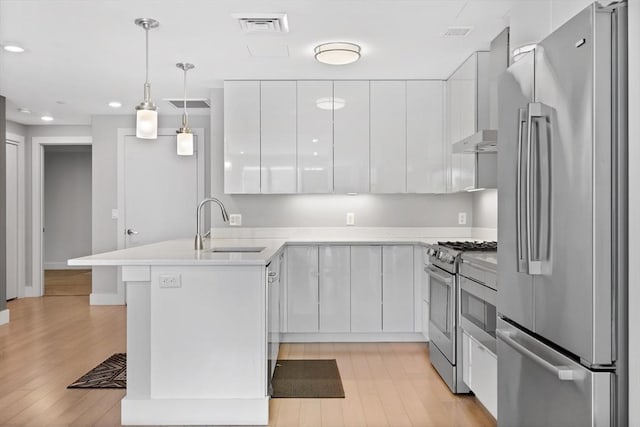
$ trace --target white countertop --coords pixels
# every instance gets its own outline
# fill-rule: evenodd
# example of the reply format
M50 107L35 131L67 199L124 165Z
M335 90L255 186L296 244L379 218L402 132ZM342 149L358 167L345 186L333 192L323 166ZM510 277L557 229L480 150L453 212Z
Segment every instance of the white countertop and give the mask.
M419 237L415 238L395 237L377 237L369 239L361 238L343 238L332 236L325 239L316 238L308 239L295 238L289 239L205 239L205 249L198 251L193 249L194 239L183 239L173 240L92 255L68 260L68 266L131 266L164 265L266 265L287 244L291 245L300 244L330 244L343 245L376 244L408 244L427 245L440 240L465 240L460 238L448 239ZM263 251L256 253L215 253L210 250L214 247L266 247Z

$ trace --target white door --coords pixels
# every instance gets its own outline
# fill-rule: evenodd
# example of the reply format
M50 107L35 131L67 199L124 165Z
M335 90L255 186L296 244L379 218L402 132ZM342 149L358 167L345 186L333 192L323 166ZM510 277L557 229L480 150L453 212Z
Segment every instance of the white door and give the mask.
M383 296L383 332L414 332L414 255L412 246L383 246L383 284L382 288Z
M382 332L382 285L381 281L382 263L381 246L351 246L351 332Z
M318 298L318 246L289 246L287 250L287 306L288 332L318 332L319 327Z
M17 298L18 288L18 272L19 258L18 235L18 223L19 219L18 210L18 146L11 143L6 143L6 253L7 257L6 264L7 271L6 282L6 300Z
M177 156L176 151L176 140L175 135L158 135L158 139L152 141L139 139L134 136L126 136L124 140L124 221L125 247L129 247L178 238L192 238L196 231L196 211L197 205L203 194L199 170L200 166L197 155L203 151L199 148L194 156Z
M334 333L350 331L350 246L321 246L319 256L320 275L319 280L319 332L330 332Z

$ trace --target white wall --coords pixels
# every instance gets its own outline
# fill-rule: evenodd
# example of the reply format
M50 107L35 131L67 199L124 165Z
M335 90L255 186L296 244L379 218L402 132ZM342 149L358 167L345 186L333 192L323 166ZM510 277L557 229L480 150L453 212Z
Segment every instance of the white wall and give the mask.
M44 269L66 269L68 259L91 254L91 146L56 146L54 147L45 147L44 166L44 225Z
M212 194L222 200L229 212L242 214L243 227L328 227L345 226L347 212L355 213L356 226L371 227L458 227L458 212L467 212L468 226L472 223L472 196L467 193L448 195L424 195L408 194L386 195L361 194L356 196L338 195L225 195L223 188L224 137L223 122L223 89L213 89L211 93L212 106L211 111L212 176ZM216 227L227 227L218 213L214 211L212 224Z
M498 194L497 189L488 189L483 191L473 192L473 199L472 209L473 213L473 220L472 225L475 227L497 229L497 212Z

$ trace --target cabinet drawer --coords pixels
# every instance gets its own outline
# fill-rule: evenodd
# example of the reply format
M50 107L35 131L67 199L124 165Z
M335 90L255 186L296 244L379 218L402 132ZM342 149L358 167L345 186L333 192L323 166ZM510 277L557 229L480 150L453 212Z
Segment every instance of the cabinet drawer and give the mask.
M469 376L470 384L468 384L478 399L489 411L495 418L497 415L497 357L485 347L469 336L470 358L470 363ZM464 350L464 340L463 342L463 352Z

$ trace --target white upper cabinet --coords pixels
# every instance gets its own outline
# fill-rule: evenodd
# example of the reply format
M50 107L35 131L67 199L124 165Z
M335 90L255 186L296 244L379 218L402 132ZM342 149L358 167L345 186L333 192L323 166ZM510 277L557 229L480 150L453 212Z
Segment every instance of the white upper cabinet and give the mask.
M224 193L260 193L260 81L225 81L224 87Z
M370 171L371 193L406 193L406 81L370 81L370 88L370 150L371 166Z
M260 107L261 113L261 127L260 131L261 141L260 151L261 159L261 193L296 193L296 81L261 81Z
M406 161L407 193L442 193L446 192L447 165L445 159L444 116L445 101L444 96L444 81L407 81L407 109L406 116L407 148Z
M473 134L476 130L476 95L477 57L474 52L453 74L448 81L448 118L449 140L448 148L451 158L450 172L451 176L450 188L451 192L459 192L469 188L473 188L475 184L475 156L462 153L451 153L451 145L460 140Z
M333 81L297 81L297 185L298 193L333 193Z
M334 192L339 194L352 193L369 193L369 81L334 81Z

